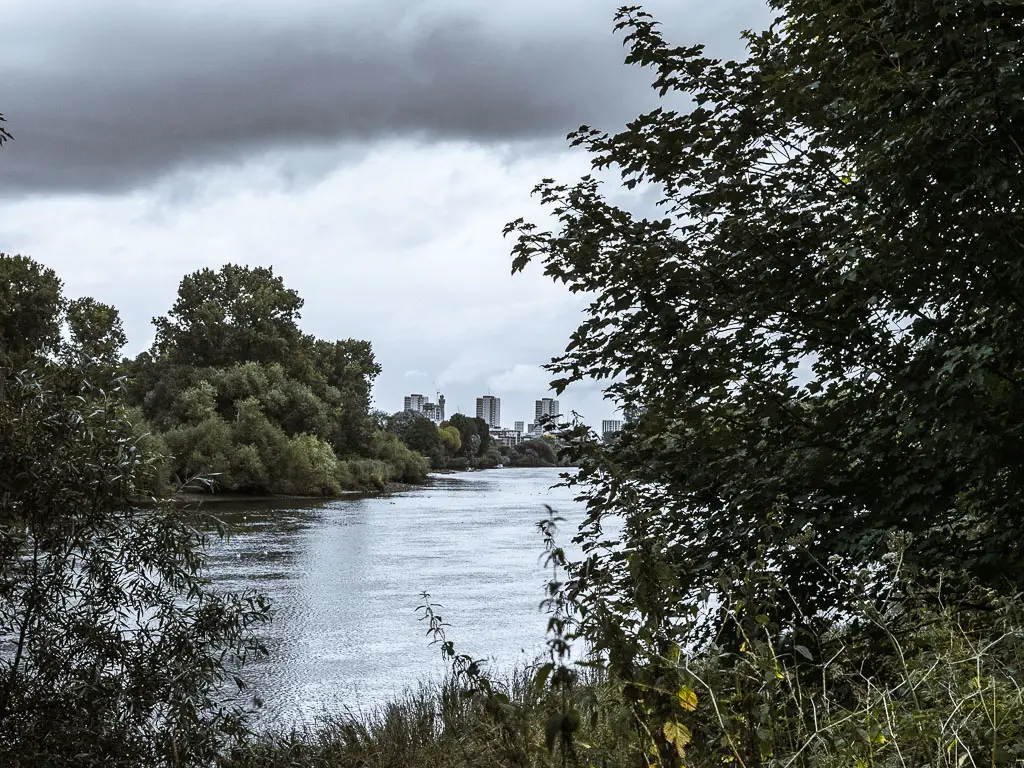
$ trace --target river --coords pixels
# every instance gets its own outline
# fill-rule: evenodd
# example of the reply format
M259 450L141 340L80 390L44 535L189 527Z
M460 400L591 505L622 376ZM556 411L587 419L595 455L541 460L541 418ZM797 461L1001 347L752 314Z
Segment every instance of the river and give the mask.
M247 678L275 721L302 722L322 713L372 708L424 680L440 678L445 670L437 646L431 647L416 613L423 590L444 607L438 610L452 626L448 631L458 651L492 659L500 669L533 660L544 648L546 617L539 609L548 575L541 567L542 540L535 526L549 504L567 519L559 538L567 545L584 512L566 488L551 489L560 472L554 469L504 469L434 476L428 486L393 495L301 505L274 503L215 510L234 530L229 540L214 540L208 548L212 581L220 589L255 588L272 598L274 622L263 631L271 655L248 668Z

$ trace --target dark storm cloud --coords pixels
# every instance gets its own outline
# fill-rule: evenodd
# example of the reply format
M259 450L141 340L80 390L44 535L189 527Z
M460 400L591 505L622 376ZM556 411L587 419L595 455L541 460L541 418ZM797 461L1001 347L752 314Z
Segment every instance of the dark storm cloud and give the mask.
M611 35L611 4L596 1L566 3L579 12L554 15L524 2L519 25L487 17L488 3L460 8L437 3L432 13L411 17L426 5L406 1L335 10L308 8L304 16L214 15L202 4L157 8L141 3L91 3L86 15L79 5L42 2L63 13L17 15L0 34L0 108L17 140L0 152L0 195L63 190L114 191L141 185L173 169L238 158L271 147L369 141L397 136L494 142L561 138L581 122L614 128L652 102L647 73L623 67L621 41ZM737 32L748 21L736 12L759 8L754 2L719 2L718 15L697 20L687 37L713 36L729 40L735 53Z

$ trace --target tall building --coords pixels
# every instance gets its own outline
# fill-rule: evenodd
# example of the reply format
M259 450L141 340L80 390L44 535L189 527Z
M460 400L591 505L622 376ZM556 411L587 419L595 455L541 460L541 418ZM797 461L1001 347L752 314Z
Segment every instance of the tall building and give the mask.
M559 401L551 398L545 398L535 401L535 423L539 424L543 423L546 419L556 419L560 414L559 405Z
M423 411L423 407L425 403L429 402L427 397L425 395L413 393L404 397L404 411L409 412L414 412L419 413Z
M445 419L445 399L443 394L438 393L436 404L429 401L427 397L421 394L412 394L404 397L404 411L417 413L421 414L435 423L440 424Z
M623 420L602 420L601 433L602 436L609 433L616 433L621 431L623 424Z
M489 427L500 428L501 424L500 413L500 398L488 395L476 399L476 417L482 419L487 423Z
M522 433L524 432L524 421L514 421L514 427L515 431Z
M445 398L443 394L438 393L437 398L437 403L427 402L423 404L422 413L425 416L436 424L439 424L445 420Z

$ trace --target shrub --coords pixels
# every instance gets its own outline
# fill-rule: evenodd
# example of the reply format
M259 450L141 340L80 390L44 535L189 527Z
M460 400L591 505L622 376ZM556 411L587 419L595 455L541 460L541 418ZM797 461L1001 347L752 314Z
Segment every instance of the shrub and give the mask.
M382 460L354 458L338 461L338 476L339 484L344 488L354 490L374 490L383 491L391 475L391 466Z
M329 444L313 435L303 434L292 438L286 448L281 469L281 481L274 486L276 492L306 495L337 495L341 490L338 462Z
M374 435L372 449L375 456L389 466L388 478L403 482L416 483L422 482L426 477L429 470L429 462L425 457L409 449L396 435L386 432L379 432Z
M245 730L245 712L222 686L250 654L261 649L251 630L266 618L267 604L258 595L213 592L202 577L202 538L191 515L169 506L139 511L129 499L146 487L139 481L148 469L112 381L85 381L81 369L42 363L6 379L0 403L0 707L0 764L7 766L206 766Z
M234 479L229 475L234 452L231 426L219 416L213 416L194 426L181 426L165 432L162 436L171 457L169 464L172 476L179 482L186 482L198 475L208 475L212 473L225 473L213 479L218 487L234 488Z

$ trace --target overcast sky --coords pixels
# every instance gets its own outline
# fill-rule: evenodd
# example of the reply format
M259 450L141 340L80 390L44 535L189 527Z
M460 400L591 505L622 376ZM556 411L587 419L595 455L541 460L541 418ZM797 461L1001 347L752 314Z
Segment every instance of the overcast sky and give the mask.
M0 109L16 139L0 151L0 251L29 255L59 272L69 297L89 295L120 308L133 355L152 343L151 317L167 312L184 273L228 263L271 266L305 299L302 326L320 338L368 338L384 369L375 389L375 406L395 412L408 392L445 392L450 408L472 414L477 395L501 396L503 422L532 421L534 399L545 396L549 376L539 367L562 350L585 303L533 270L513 278L502 226L518 216L543 220L528 192L544 176L570 183L589 170L585 153L567 148L564 134L583 122L612 131L655 103L648 72L623 66L624 49L611 24L617 3L604 0L233 0L5 0L0 28ZM660 0L646 4L674 44L706 43L715 55L740 56L740 30L766 26L769 13L759 0ZM575 407L594 426L614 413L596 386L578 386L561 397L563 412ZM644 200L622 195L622 204L643 208Z

